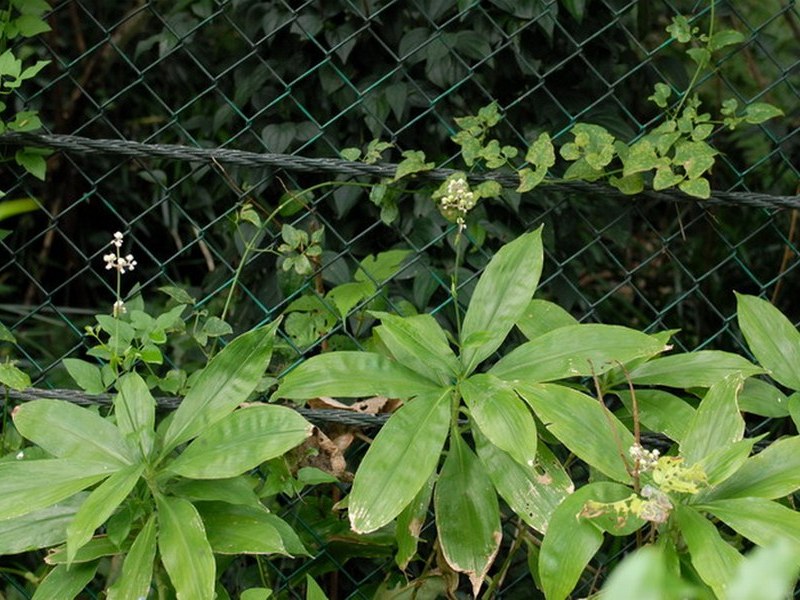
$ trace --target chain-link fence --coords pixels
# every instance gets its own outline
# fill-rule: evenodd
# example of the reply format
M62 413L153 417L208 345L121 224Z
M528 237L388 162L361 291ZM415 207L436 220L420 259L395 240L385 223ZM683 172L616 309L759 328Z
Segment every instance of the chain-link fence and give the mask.
M575 122L600 123L620 139L634 140L664 117L647 98L657 81L685 91L694 71L684 49L664 31L673 16L686 13L698 26L708 26L709 2L598 0L340 0L333 2L214 0L108 2L67 0L53 2L50 32L37 38L38 52L52 64L17 94L16 103L40 110L46 132L23 141L53 148L44 184L5 165L3 183L8 198L35 197L40 209L8 222L0 271L0 317L18 340L10 351L41 389L69 387L61 359L85 356L84 326L113 303L115 288L101 260L112 232L125 231L138 262L136 276L146 303L167 304L157 286L181 286L197 299L196 309L226 316L237 332L287 313L277 373L317 350L362 344L369 325L363 309L378 306L448 315L454 230L435 210L424 177L405 183L389 215L364 188L393 172L391 167L355 165L340 158L340 151L379 138L395 144L384 160L397 163L403 150L421 150L442 170L458 165L454 119L495 101L505 117L495 130L504 143L525 147L543 130L562 143ZM734 327L735 291L765 295L795 320L798 184L800 177L800 9L791 1L765 0L757 3L717 2L715 20L743 34L744 41L721 53L713 73L696 82L704 102L716 109L729 96L743 105L764 100L783 108L786 116L731 133L718 128L711 141L720 152L711 179L712 199L698 202L678 193L647 193L631 198L594 184L547 185L523 196L506 187L501 198L477 206L467 233L472 245L462 265L465 296L494 249L523 231L544 223L546 263L539 295L559 303L582 320L621 324L648 330L681 329L674 339L683 350L711 347L746 352ZM392 556L390 541L357 541L331 509L332 495L313 494L287 503L286 514L319 552L312 561L269 562L275 589L297 597L305 572L324 577L331 598L371 597L383 580ZM283 223L309 232L325 230L310 277L281 267L286 256L246 251L240 210L246 203L273 217L258 241L259 248L277 248ZM326 292L357 277L360 269L372 282L371 292L355 299L346 320L339 319ZM509 565L501 597L529 597L530 581L523 550ZM400 251L390 273L365 269L365 259ZM0 142L10 152L21 140L7 134ZM286 204L293 195L301 200L289 211Z

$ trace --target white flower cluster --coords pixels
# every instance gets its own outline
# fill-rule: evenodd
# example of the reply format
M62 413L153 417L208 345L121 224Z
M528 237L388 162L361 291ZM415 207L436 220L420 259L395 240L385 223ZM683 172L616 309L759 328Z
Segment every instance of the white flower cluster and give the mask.
M639 471L642 472L648 471L654 468L660 456L660 452L656 449L650 451L638 444L635 444L629 448L629 454L634 461L638 461Z
M105 261L107 270L116 269L121 275L128 271L132 271L137 264L132 254L121 256L119 251L123 242L123 234L116 231L110 244L117 248L116 252L109 253L103 256L103 260Z
M464 222L464 216L475 206L477 199L475 193L471 191L468 183L465 178L458 178L449 181L447 187L447 194L440 199L440 204L443 211L448 212L453 212L457 214L457 222L462 226Z

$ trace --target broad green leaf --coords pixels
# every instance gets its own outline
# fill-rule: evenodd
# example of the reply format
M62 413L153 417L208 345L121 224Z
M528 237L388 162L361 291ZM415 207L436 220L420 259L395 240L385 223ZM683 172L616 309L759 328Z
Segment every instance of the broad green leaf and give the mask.
M664 548L650 545L639 549L628 556L612 570L602 589L601 597L616 600L684 600L693 596L693 591L679 580L676 573L671 573L666 562Z
M640 172L623 177L610 176L609 181L610 184L624 194L629 195L633 195L641 193L644 189L644 179Z
M188 500L166 496L156 496L158 515L158 547L162 561L176 592L177 600L213 600L216 574L215 562L202 521L195 507Z
M555 165L556 159L553 145L548 132L542 132L528 149L524 159L538 168L542 167L546 169Z
M601 546L603 539L603 531L589 519L580 516L587 501L610 502L622 500L630 496L631 490L625 486L606 482L587 484L565 498L553 513L542 543L539 556L539 575L547 600L563 600L569 596L589 562Z
M370 281L362 282L349 282L341 284L333 288L326 294L325 299L333 304L336 308L341 318L345 318L355 306L375 293L375 285Z
M459 361L453 352L441 327L431 315L425 314L403 318L388 313L374 312L373 316L379 318L382 324L374 329L375 333L388 349L397 361L440 385L451 385L459 372Z
M546 531L553 512L563 499L574 491L574 486L563 467L548 449L542 444L538 444L538 458L533 468L522 465L505 452L501 450L491 443L478 431L474 431L477 454L483 463L496 490L514 512L526 523L534 529L540 532Z
M523 235L502 247L494 256L479 279L463 320L461 335L463 371L468 374L482 361L490 356L503 342L530 302L539 280L543 261L543 251L541 237L541 227L535 231ZM465 341L478 332L488 334L482 345L465 347Z
M79 493L57 504L38 510L17 518L0 520L0 555L17 554L37 549L51 547L61 543L66 540L66 528L88 494Z
M595 324L580 324L556 328L516 348L501 359L490 369L491 373L504 380L535 383L579 376L598 375L634 359L652 356L664 351L668 348L657 338L625 327Z
M729 590L725 600L782 600L790 596L796 584L800 567L800 557L797 550L784 540L780 540L775 543L763 548L757 548L749 553L730 582Z
M735 30L727 29L713 33L708 43L710 52L713 52L727 46L740 43L744 41L746 37L740 32Z
M78 550L72 561L68 561L66 544L60 546L54 549L45 556L45 563L54 565L71 563L75 564L95 561L100 558L122 554L125 549L114 543L107 535L102 535L93 538Z
M114 399L114 406L118 429L124 435L135 441L139 448L143 459L147 459L152 452L154 440L155 420L155 401L145 381L135 372L130 372L119 378L117 382L118 393Z
M368 450L356 472L349 500L349 516L352 529L358 533L369 533L390 522L411 502L428 479L438 463L450 422L451 389L443 389L421 395L399 408L381 429Z
M531 191L543 181L546 175L547 171L545 168L541 168L534 170L527 168L521 168L518 172L520 182L515 191L519 193L525 193Z
M743 560L742 556L728 543L721 538L717 529L707 518L688 506L678 504L674 509L673 516L687 545L693 566L704 582L712 588L718 598L726 598L728 585L732 577Z
M281 455L303 442L312 432L313 426L294 410L286 407L271 405L255 405L240 409L216 422L199 435L177 458L167 465L168 470L184 477L195 479L219 479L237 476L270 459Z
M554 384L520 384L514 386L518 393L530 404L534 411L550 432L574 454L612 479L629 484L631 479L626 467L624 460L634 442L633 436L615 416L601 406L599 401L574 389Z
M306 574L306 600L328 600L328 599L321 587L315 581L310 574Z
M214 357L203 370L178 408L164 436L164 454L201 433L206 428L232 412L237 405L245 401L259 384L271 359L275 333L280 321L276 320L271 324L251 331L236 338Z
M121 467L110 467L108 463L74 459L46 459L42 460L29 460L0 463L0 481L2 481L2 493L0 497L0 519L8 519L25 515L57 503L111 475Z
M89 410L61 400L42 399L29 402L15 408L12 414L15 424L21 435L38 445L51 454L60 458L74 458L102 462L114 467L132 464L135 459L135 452L112 423Z
M273 525L274 516L263 507L259 508L241 505L233 505L221 502L206 502L198 504L198 508L204 523L207 537L213 551L220 554L291 554L284 546L280 532Z
M739 396L739 406L741 411L762 416L774 418L783 418L789 416L789 399L775 386L765 381L755 378L748 378L745 382L744 387Z
M693 178L683 180L678 185L679 189L686 194L695 198L706 199L710 198L711 193L710 182L704 177L697 176ZM706 163L701 163L701 166L706 169L710 169L713 165L714 159L709 157L710 164Z
M31 600L71 600L78 596L94 578L98 565L97 561L72 565L69 569L64 565L58 565L41 581Z
M738 321L743 334L751 351L761 365L769 370L770 376L780 383L794 390L800 390L800 334L790 321L780 311L765 300L752 296L737 294Z
M240 596L240 600L268 600L272 595L272 590L265 588L260 588L250 588L246 590L243 590Z
M744 121L751 124L759 124L765 121L779 116L783 116L784 112L779 108L768 103L756 102L748 105L744 111Z
M683 353L654 359L634 368L629 374L632 381L638 385L660 385L677 388L710 387L722 379L736 373L740 373L745 377L762 373L763 370L739 355L721 351L706 350L689 353ZM618 382L624 382L624 376Z
M398 164L393 181L397 181L406 176L416 173L433 169L436 163L430 162L425 162L425 156L424 152L416 150L409 150L402 153L403 160Z
M67 529L67 554L68 564L72 561L77 550L89 541L97 528L104 523L131 492L145 469L145 464L139 464L121 469L112 475L92 491L77 513L74 520L70 523Z
M737 396L743 385L743 378L738 374L733 374L718 382L709 389L698 407L686 433L680 444L681 455L689 465L702 461L707 456L718 450L726 448L743 438L745 424L738 408Z
M687 432L690 423L695 413L695 409L684 400L670 393L660 390L636 389L635 394L640 422L643 426L652 431L662 433L674 441L681 441ZM615 390L614 392L622 401L630 413L633 414L633 403L630 392L626 390Z
M785 497L800 489L800 435L778 440L761 452L747 459L743 466L726 480L703 494L702 501L719 498L733 498L756 497L774 499Z
M181 479L172 483L169 488L169 494L182 497L192 501L220 501L232 504L241 504L259 507L261 503L253 488L253 484L247 476L234 477L236 478L208 480L189 480Z
M531 468L535 465L537 445L537 436L536 425L530 410L509 385L497 378L487 374L478 374L462 382L460 389L472 419L475 424L491 443L507 453L522 465Z
M395 562L404 572L416 553L422 527L427 516L436 479L436 474L432 473L428 480L423 486L415 497L401 512L398 516L395 531L397 546L397 553L395 557Z
M790 543L794 552L800 553L800 513L774 501L762 498L747 497L749 498L719 499L707 502L694 506L696 510L708 511L738 533L759 546L769 546L779 540L785 540Z
M157 544L156 515L151 515L143 528L138 534L124 560L120 576L108 590L107 600L124 600L146 598L150 589Z
M0 384L14 390L21 391L31 386L30 376L10 362L0 363Z
M714 486L720 484L737 471L743 466L752 452L752 448L759 438L746 438L725 446L713 450L702 459L699 463L707 477L707 485Z
M502 531L497 496L484 466L461 438L460 434L456 433L450 437L449 452L440 473L434 492L434 503L439 544L446 561L451 568L467 575L472 585L473 597L477 596L484 579L498 552L502 538Z
M354 275L354 280L358 282L369 282L375 284L381 284L387 280L395 276L411 253L411 250L403 249L396 249L382 252L375 255L369 255L360 261L359 268Z
M544 300L537 299L533 299L528 305L522 316L518 320L516 325L527 338L531 340L560 327L573 325L577 325L578 321L572 315L555 303Z
M440 386L410 369L384 356L375 353L351 351L344 351L320 354L305 361L287 375L274 394L275 398L302 400L324 396L354 397L383 396L399 398L407 398L420 394L438 390Z

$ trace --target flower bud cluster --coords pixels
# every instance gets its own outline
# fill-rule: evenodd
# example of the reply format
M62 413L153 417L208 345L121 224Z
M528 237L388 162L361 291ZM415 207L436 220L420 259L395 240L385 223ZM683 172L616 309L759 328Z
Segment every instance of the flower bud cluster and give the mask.
M110 244L116 248L116 252L112 252L102 256L107 270L116 269L121 275L128 271L132 271L137 264L132 254L128 254L124 257L120 255L119 249L121 248L123 241L123 234L120 232L116 232Z
M465 216L475 205L478 199L475 193L471 191L468 183L465 178L452 179L448 182L445 195L439 200L441 209L444 214L451 214L455 215L457 224L463 225Z
M633 460L638 462L638 468L639 472L645 472L653 469L656 465L660 456L660 452L656 449L652 450L648 450L638 444L635 444L630 447L629 452L630 455Z

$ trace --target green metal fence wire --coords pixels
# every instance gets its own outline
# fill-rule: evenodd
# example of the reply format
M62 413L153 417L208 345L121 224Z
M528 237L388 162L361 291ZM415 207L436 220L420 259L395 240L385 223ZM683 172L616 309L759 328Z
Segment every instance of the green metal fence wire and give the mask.
M546 129L561 143L577 121L600 123L621 139L634 140L663 118L646 99L657 81L686 90L691 72L682 48L663 31L673 15L686 14L700 27L708 22L710 2L690 0L341 0L326 2L291 0L136 0L126 3L91 0L54 0L49 22L53 30L37 39L36 52L53 63L11 103L40 110L46 129L25 143L53 147L44 184L6 165L2 184L8 198L36 197L40 210L2 225L11 231L0 242L0 317L18 340L5 348L42 388L57 390L70 386L60 360L85 355L84 325L113 301L114 288L100 260L110 232L124 231L140 264L136 276L146 299L160 297L154 288L167 284L188 287L201 307L217 315L232 285L237 285L231 320L238 332L281 314L297 299L348 281L364 257L390 249L411 248L412 254L363 306L380 299L402 310L404 302L448 318L452 232L414 182L399 206L399 218L388 227L363 190L345 186L320 189L302 211L279 220L306 228L326 228L320 281L282 274L273 255L252 255L234 282L242 254L234 220L244 201L273 210L287 190L300 190L329 180L373 182L390 173L402 150L422 149L436 165L435 179L457 165L454 119L495 101L504 113L496 134L507 143L524 146ZM724 53L698 90L711 107L732 96L742 105L765 100L784 108L786 117L734 133L716 132L712 141L721 152L712 177L713 199L701 203L673 193L650 193L631 199L590 184L546 186L522 197L512 192L477 209L479 227L466 231L477 251L468 254L462 280L465 297L494 249L521 231L545 224L546 263L539 295L559 302L581 320L623 324L648 330L681 329L674 339L679 349L722 348L746 352L735 326L733 290L766 295L797 322L797 210L800 173L800 8L792 1L766 0L756 3L716 1L715 19L743 34L745 41ZM371 548L370 560L356 559L340 519L329 516L317 493L286 502L286 515L319 551L311 561L268 562L266 568L278 594L298 599L306 572L322 581L332 598L370 598L390 571L391 550L379 540ZM352 328L338 326L308 343L286 332L282 368L289 368L322 344L360 343ZM385 166L347 163L339 152L377 137L395 144ZM531 598L531 584L523 551L512 561L498 598ZM0 139L3 151L13 151L23 139L8 134ZM277 221L260 243L266 248L280 237ZM25 587L15 579L16 593L25 598ZM360 450L347 457L356 465Z

